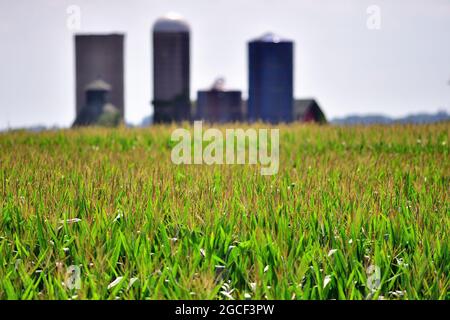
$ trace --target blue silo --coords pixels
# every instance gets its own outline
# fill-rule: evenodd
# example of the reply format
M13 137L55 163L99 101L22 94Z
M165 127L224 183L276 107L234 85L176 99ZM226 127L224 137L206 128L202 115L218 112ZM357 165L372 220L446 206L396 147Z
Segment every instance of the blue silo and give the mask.
M271 33L268 33L259 38L248 43L249 53L249 82L248 119L252 121L260 120L271 123L286 122L293 122L293 41L283 39Z

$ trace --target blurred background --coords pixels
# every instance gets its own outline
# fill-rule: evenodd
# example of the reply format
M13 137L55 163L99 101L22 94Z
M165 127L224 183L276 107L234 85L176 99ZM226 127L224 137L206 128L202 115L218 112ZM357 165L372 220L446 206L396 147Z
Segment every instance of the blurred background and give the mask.
M70 127L76 118L75 45L74 36L78 34L115 33L124 34L124 115L126 124L139 125L147 117L153 115L153 57L152 28L156 20L168 12L178 12L190 25L190 99L196 100L198 90L208 89L217 77L224 77L228 88L241 90L244 100L248 95L248 42L268 32L273 32L294 42L294 81L293 93L295 98L313 97L317 100L328 119L337 122L350 115L381 115L397 118L420 113L447 115L450 111L450 2L446 0L324 0L320 1L308 0L164 0L69 0L0 0L0 129L40 126Z

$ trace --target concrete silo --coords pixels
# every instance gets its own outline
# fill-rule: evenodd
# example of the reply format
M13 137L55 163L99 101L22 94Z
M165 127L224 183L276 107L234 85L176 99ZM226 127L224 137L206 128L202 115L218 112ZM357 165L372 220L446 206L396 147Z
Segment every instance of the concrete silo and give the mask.
M100 78L107 82L111 87L108 97L108 102L112 103L119 111L123 121L125 111L124 102L124 34L88 34L86 35L75 35L75 57L76 79L76 111L77 117L87 103L85 91L86 86L96 79Z
M153 27L153 91L154 123L178 122L190 119L190 28L186 21L176 14L167 14L156 21Z

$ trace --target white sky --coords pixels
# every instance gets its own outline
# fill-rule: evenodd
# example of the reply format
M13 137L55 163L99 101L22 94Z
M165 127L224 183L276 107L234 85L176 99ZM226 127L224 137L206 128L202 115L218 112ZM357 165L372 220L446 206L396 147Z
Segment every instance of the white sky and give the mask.
M47 125L70 126L75 116L75 98L73 33L78 32L126 32L125 58L126 122L137 123L152 112L149 102L152 98L150 31L156 18L170 11L181 13L190 23L192 29L191 58L191 96L195 98L197 90L208 87L217 76L225 76L228 88L241 89L247 97L247 42L269 30L295 41L295 97L316 97L329 118L350 114L381 113L393 116L422 112L450 111L450 0L195 0L0 0L0 128L28 126L40 124ZM371 5L378 5L381 11L381 30L367 29L367 8ZM81 10L81 30L74 31L67 27L69 5L78 5Z

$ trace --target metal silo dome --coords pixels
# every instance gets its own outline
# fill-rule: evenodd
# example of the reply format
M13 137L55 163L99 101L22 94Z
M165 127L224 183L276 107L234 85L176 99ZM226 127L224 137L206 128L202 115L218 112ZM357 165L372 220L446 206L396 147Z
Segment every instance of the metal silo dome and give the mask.
M287 42L291 42L291 40L284 38L272 32L267 32L261 36L251 41L253 42L257 42L274 43Z
M179 14L175 13L169 13L157 19L153 27L153 32L190 32L190 27L186 20Z

